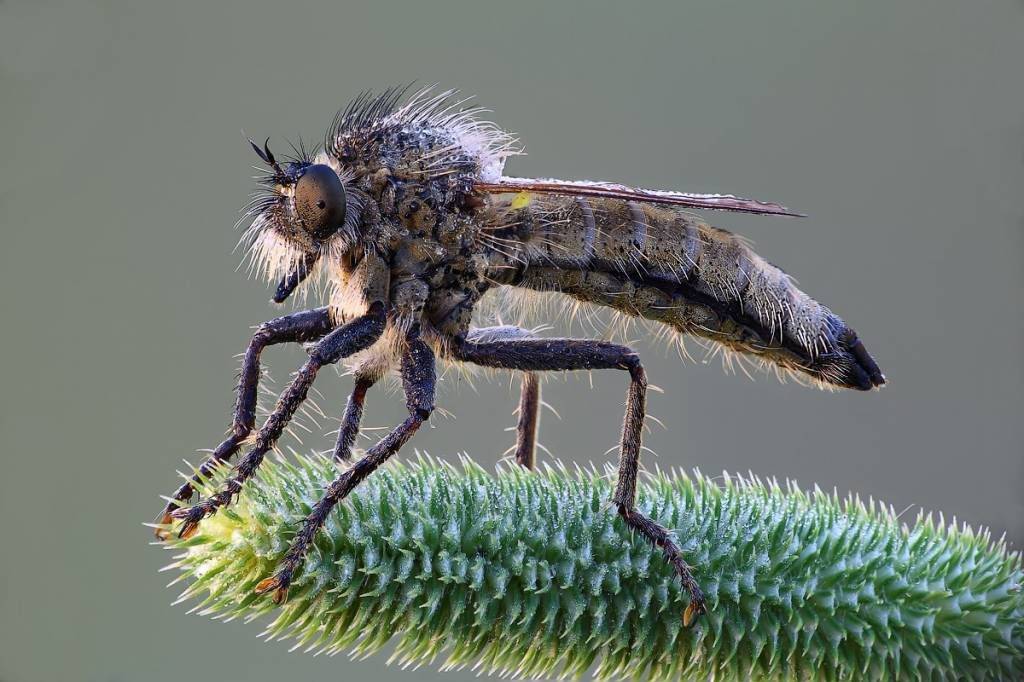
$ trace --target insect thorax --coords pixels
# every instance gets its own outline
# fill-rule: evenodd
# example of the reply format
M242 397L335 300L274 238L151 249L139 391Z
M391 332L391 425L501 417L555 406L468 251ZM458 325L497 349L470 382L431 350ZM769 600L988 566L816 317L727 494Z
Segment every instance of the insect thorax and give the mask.
M444 127L411 124L388 126L372 126L338 135L332 153L353 174L352 185L364 193L368 203L363 209L361 237L388 258L393 292L396 285L412 279L425 283L424 320L444 336L462 333L468 326L473 307L486 289L484 255L476 248L478 228L471 188L485 162L470 149L456 131Z

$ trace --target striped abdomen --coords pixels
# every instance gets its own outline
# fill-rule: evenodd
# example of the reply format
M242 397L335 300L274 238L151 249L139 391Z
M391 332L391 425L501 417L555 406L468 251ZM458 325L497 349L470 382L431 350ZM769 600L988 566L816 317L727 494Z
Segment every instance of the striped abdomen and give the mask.
M531 196L526 203L521 195L502 213L507 227L496 235L505 244L516 243L518 256L528 264L514 284L536 290L561 292L580 300L610 307L629 315L658 321L683 332L707 338L741 352L756 355L784 368L796 370L828 384L866 390L884 383L883 376L854 333L839 317L797 288L790 277L752 251L740 237L708 225L680 208L640 202L587 197Z

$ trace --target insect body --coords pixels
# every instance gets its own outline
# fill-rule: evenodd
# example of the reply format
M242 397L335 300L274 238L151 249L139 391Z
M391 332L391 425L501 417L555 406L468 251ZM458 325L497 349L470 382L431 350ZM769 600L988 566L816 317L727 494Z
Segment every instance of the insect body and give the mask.
M334 450L338 461L350 460L367 391L389 371L398 370L410 415L332 482L299 531L277 572L256 587L283 602L290 582L331 509L409 439L434 410L435 359L524 372L516 457L531 468L540 394L536 372L617 368L630 374L614 503L624 522L663 551L690 596L683 620L689 625L705 608L703 596L671 533L634 507L647 383L642 363L630 348L605 341L539 337L517 326L472 328L473 312L487 292L514 289L550 292L664 325L667 329L696 336L822 386L866 390L884 384L884 377L854 332L837 316L799 290L788 276L753 252L742 239L698 220L687 209L728 210L763 214L796 215L781 206L727 195L701 195L636 189L613 184L508 178L502 175L505 159L515 152L513 139L443 93L420 92L401 105L401 89L375 97L362 95L335 119L321 152L280 163L266 146L252 145L270 171L248 214L253 220L245 235L254 263L277 287L274 298L280 302L311 280L328 282L325 306L277 318L259 327L245 352L231 432L201 469L206 474L245 444L250 447L221 491L190 507L181 507L194 493L190 482L182 486L166 509L158 534L169 532L172 519L181 519L180 536L192 534L202 519L233 500L276 442L323 366L344 360L356 378ZM309 357L279 398L270 416L253 437L260 353L270 344L309 343Z

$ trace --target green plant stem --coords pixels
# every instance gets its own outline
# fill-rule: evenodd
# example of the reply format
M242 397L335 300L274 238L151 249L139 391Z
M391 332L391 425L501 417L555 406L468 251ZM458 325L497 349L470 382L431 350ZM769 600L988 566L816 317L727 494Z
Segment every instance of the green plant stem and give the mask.
M430 662L528 677L575 676L589 672L605 679L758 678L865 679L1020 679L1024 672L1024 578L1021 557L988 535L922 515L908 528L887 507L760 481L729 478L718 484L700 475L654 474L639 487L639 509L673 529L707 596L710 611L693 630L681 627L687 596L656 549L630 533L610 505L612 477L607 472L555 469L531 472L504 466L493 476L467 460L460 469L424 457L376 473L333 513L281 608L252 593L256 583L274 572L298 525L337 471L332 463L316 457L267 464L236 504L204 522L193 539L168 543L179 552L171 566L187 584L180 600L196 599L195 610L223 618L273 616L265 633L313 651L373 653L393 641L394 659L404 664Z

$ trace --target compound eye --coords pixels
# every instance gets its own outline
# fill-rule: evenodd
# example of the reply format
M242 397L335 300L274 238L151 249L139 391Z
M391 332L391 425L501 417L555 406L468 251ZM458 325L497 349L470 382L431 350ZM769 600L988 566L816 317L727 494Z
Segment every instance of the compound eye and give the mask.
M324 239L332 235L344 224L346 213L346 195L344 187L337 174L331 167L323 164L316 164L308 166L296 182L294 194L294 203L296 212L304 227L315 238Z

